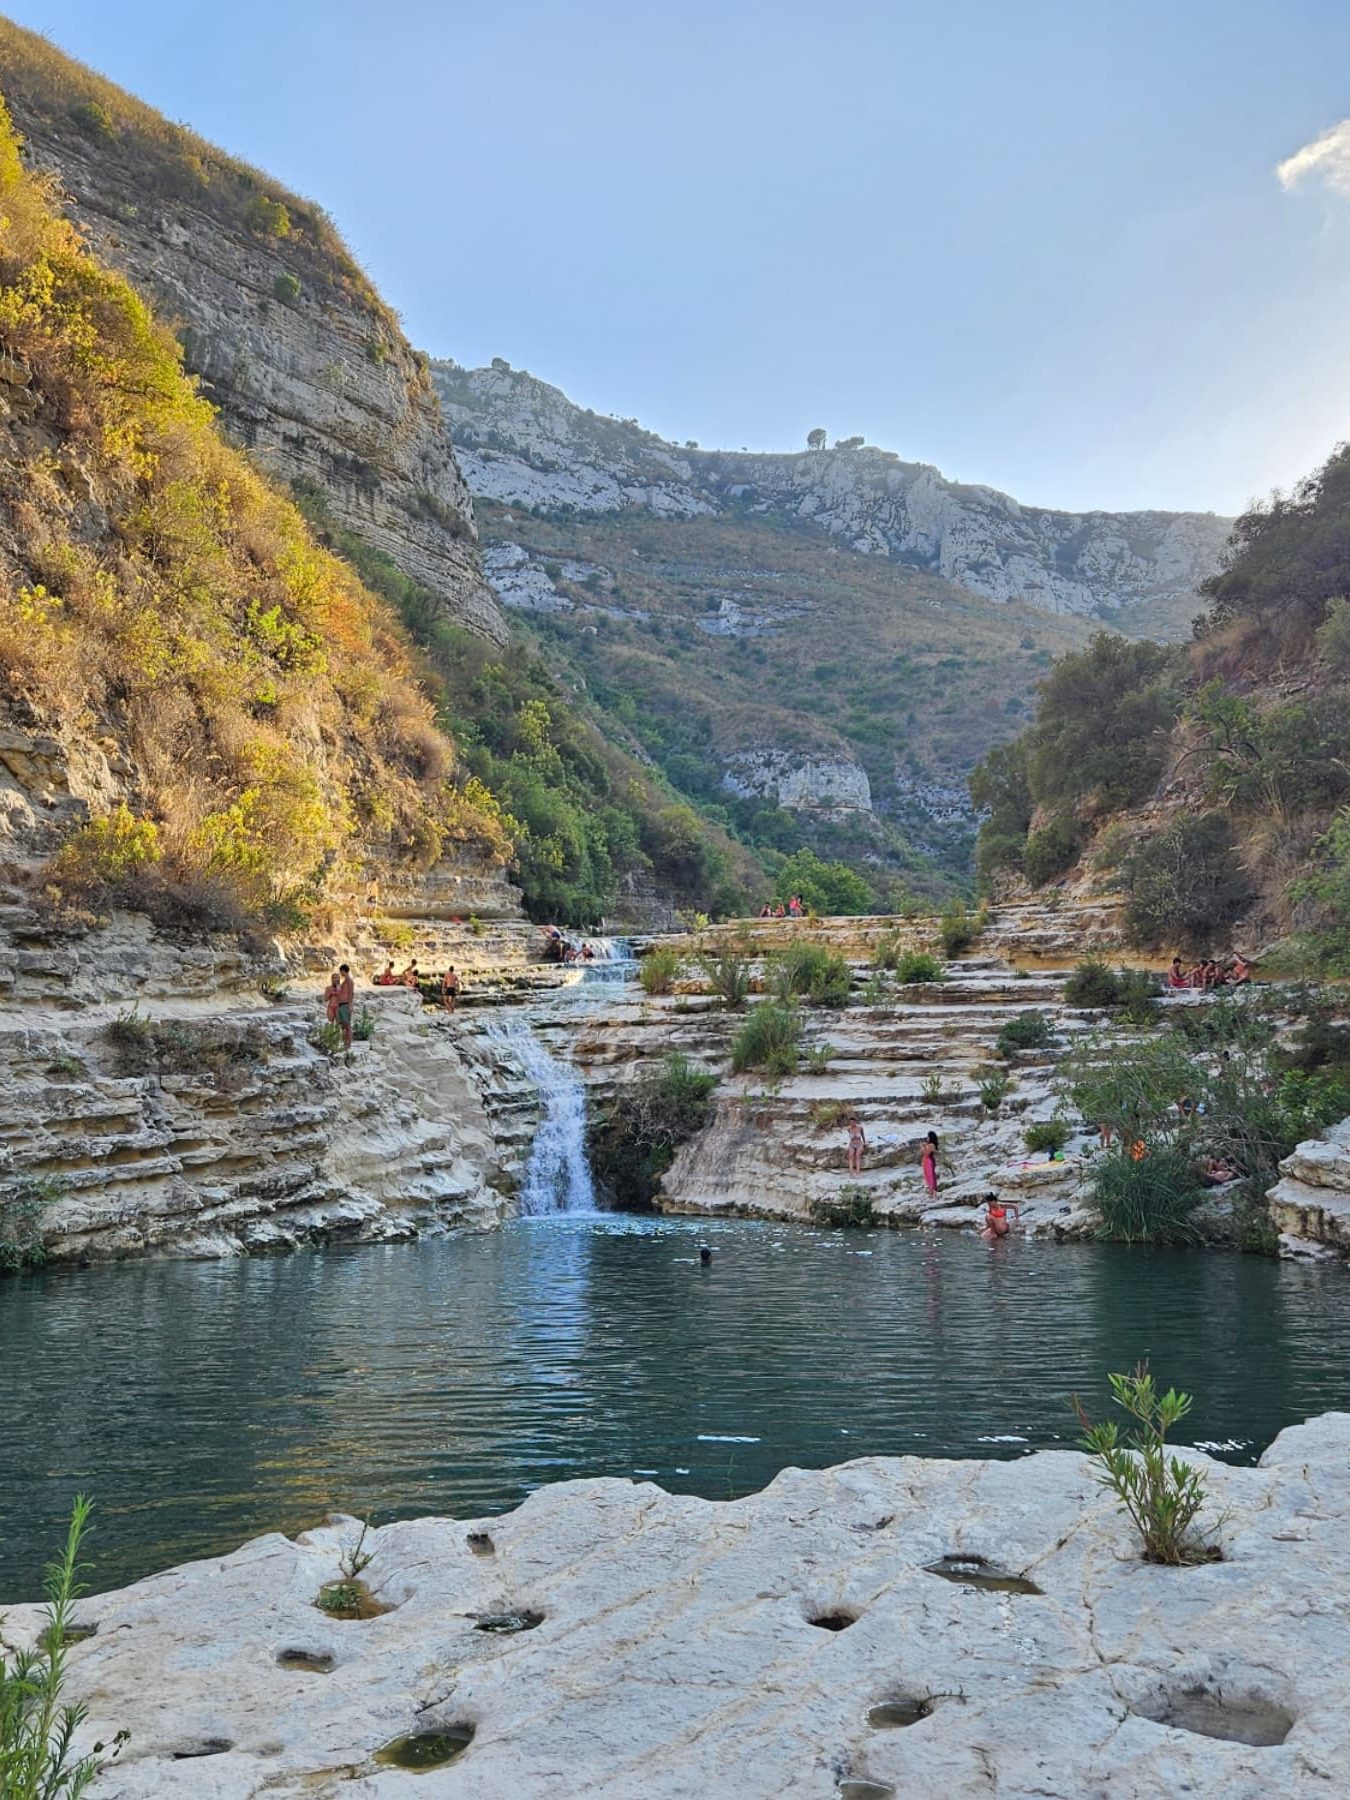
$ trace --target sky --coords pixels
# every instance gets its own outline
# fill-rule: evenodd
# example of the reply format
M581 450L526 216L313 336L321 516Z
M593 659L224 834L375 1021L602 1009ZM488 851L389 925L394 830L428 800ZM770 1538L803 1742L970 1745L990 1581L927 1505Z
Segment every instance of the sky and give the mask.
M1343 0L969 0L688 0L660 7L638 0L379 0L8 0L9 15L328 209L419 347L473 366L500 354L592 407L707 446L794 449L819 425L1036 503L1074 508L1197 508L1229 513L1314 467L1350 430L1350 10Z

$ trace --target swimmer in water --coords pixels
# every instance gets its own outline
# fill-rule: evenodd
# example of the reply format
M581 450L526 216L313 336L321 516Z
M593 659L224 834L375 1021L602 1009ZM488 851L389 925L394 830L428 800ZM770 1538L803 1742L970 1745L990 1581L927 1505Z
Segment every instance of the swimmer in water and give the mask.
M712 1252L711 1247L705 1244L700 1246L699 1251L699 1260L702 1265L707 1266L711 1264L712 1258Z
M984 1196L986 1204L986 1220L980 1235L985 1241L992 1242L1008 1235L1010 1228L1008 1214L1010 1210L1015 1219L1019 1214L1015 1203L1005 1207L996 1193L989 1192Z

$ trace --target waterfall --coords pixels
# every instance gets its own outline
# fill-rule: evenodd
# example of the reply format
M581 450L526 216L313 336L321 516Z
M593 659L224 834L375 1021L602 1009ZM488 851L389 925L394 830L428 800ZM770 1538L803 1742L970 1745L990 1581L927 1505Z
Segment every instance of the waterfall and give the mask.
M505 1028L510 1055L521 1067L542 1101L542 1117L534 1138L521 1189L521 1216L587 1213L596 1211L593 1185L585 1147L586 1105L584 1084L574 1066L551 1055L528 1025L521 1020Z

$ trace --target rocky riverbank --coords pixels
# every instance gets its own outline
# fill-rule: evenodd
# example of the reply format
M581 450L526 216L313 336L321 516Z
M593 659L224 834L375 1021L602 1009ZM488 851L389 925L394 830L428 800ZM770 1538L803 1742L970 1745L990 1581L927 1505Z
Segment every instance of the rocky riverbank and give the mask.
M476 1800L555 1800L588 1793L620 1799L885 1800L887 1796L1145 1797L1180 1793L1225 1800L1338 1793L1350 1760L1344 1625L1350 1587L1343 1544L1350 1521L1350 1414L1331 1414L1283 1432L1254 1469L1187 1455L1205 1469L1224 1560L1184 1570L1151 1567L1084 1457L1064 1451L983 1463L874 1458L823 1471L786 1470L762 1493L721 1504L614 1479L542 1487L512 1514L485 1520L414 1519L370 1534L364 1581L383 1612L365 1620L333 1620L314 1605L360 1531L346 1518L290 1541L278 1535L80 1603L79 1619L97 1630L69 1651L69 1690L90 1708L81 1743L130 1730L129 1744L92 1790L98 1800L471 1796ZM460 1752L429 1779L377 1760L386 1745L431 1732ZM15 1607L2 1622L10 1646L34 1642L43 1622L36 1607Z

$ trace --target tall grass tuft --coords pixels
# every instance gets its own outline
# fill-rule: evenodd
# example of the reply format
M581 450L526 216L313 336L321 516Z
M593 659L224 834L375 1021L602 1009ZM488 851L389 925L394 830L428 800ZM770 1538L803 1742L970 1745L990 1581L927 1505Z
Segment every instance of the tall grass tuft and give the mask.
M1098 1478L1117 1498L1139 1532L1147 1561L1176 1567L1220 1559L1219 1549L1194 1535L1195 1521L1207 1498L1203 1473L1177 1456L1167 1457L1166 1433L1191 1410L1192 1397L1172 1389L1160 1395L1146 1365L1141 1363L1132 1375L1110 1374L1113 1399L1136 1424L1124 1441L1114 1418L1093 1425L1075 1394L1073 1406L1084 1431L1083 1449L1100 1460Z

